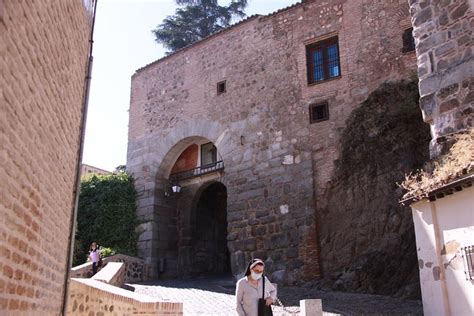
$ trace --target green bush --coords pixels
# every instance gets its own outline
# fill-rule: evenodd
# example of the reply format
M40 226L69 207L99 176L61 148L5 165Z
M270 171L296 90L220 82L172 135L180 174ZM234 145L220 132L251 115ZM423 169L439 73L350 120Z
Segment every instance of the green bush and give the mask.
M100 254L102 258L103 258L115 255L117 253L114 249L106 247L101 247L100 250Z
M136 215L136 193L133 182L133 178L124 172L120 172L109 175L93 175L93 177L82 179L77 218L77 226L73 266L84 263L87 259L89 245L94 241L100 246L109 247L105 254L109 254L113 251L130 255L136 255L138 235L136 231L137 222Z

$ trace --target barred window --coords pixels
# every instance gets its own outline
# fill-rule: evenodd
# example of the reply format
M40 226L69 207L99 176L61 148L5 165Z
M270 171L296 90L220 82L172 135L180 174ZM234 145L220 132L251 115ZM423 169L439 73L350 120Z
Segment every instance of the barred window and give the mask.
M328 103L326 102L323 103L311 104L309 109L310 117L310 124L330 119L329 118L329 116Z
M339 53L338 38L337 36L306 46L308 80L308 84L316 83L334 78L340 77L341 74L340 69L340 62Z

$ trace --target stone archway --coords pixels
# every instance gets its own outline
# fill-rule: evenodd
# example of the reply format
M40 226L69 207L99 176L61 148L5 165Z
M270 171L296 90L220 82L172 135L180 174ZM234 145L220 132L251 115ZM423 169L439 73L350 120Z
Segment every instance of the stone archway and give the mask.
M162 135L154 134L148 137L129 141L127 164L127 169L135 178L135 184L139 197L137 201L137 214L141 223L138 228L140 232L138 244L138 254L145 259L148 269L147 278L172 278L188 274L190 271L182 271L179 267L188 266L191 259L180 250L191 247L190 240L192 239L190 223L190 211L185 211L192 209L195 193L199 190L199 186L183 187L179 197L175 196L167 196L171 185L170 175L173 171L174 164L184 150L196 141L205 140L214 143L227 169L233 167L233 156L236 144L240 143L240 132L235 130L231 131L225 126L218 123L200 119L177 124L174 128ZM212 179L206 178L200 182L200 186ZM213 180L225 181L221 178Z
M212 182L204 185L202 189L197 192L196 197L197 202L193 211L192 222L193 237L192 242L192 266L189 267L192 275L216 274L231 273L230 262L230 254L227 245L227 189L221 182Z
M230 266L227 250L227 215L226 211L227 197L227 191L224 185L216 180L220 181L223 175L224 165L223 159L214 142L205 137L194 136L186 138L175 144L162 161L162 165L156 177L155 212L157 217L155 228L158 239L155 249L158 260L160 278L184 277L194 275L209 274L218 266L217 273L229 272ZM217 255L221 260L215 263L211 270L204 262ZM174 193L170 190L172 185L178 185L182 188L180 193ZM199 227L209 227L213 232L196 229ZM196 239L206 241L203 243L195 243ZM204 218L209 220L203 223ZM219 243L213 244L218 239Z

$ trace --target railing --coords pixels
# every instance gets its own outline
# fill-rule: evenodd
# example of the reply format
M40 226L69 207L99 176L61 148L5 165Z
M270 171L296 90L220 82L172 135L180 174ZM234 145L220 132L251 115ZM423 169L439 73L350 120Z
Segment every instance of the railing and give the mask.
M474 280L474 246L469 246L461 248L464 259L464 263L466 278L466 280Z
M174 173L170 175L170 181L174 182L199 176L213 172L223 170L224 168L224 163L223 161L219 161L214 163L213 163L202 166L192 169L180 172Z

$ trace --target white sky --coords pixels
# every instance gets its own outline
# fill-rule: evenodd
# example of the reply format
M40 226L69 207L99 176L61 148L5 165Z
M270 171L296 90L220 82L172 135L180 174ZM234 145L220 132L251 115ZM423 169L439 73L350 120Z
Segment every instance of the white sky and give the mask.
M129 105L131 76L136 70L165 55L165 49L154 41L154 37L151 32L166 16L174 14L176 7L174 0L98 0L94 38L93 55L94 59L83 158L83 163L111 171L119 165L126 164L127 139L128 127L128 111ZM298 2L298 0L249 0L249 4L245 11L247 15L260 14L267 14Z

